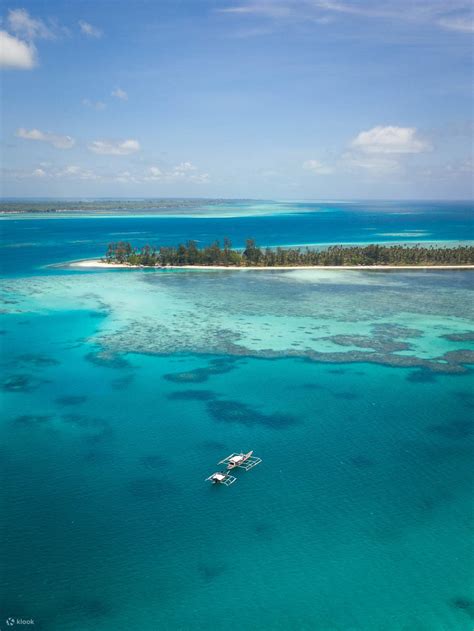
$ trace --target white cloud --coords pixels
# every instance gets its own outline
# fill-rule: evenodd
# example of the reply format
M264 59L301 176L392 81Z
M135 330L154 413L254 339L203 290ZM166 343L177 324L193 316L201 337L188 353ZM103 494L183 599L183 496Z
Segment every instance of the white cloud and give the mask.
M460 165L459 170L460 172L465 173L473 173L474 175L474 161L471 159L467 159Z
M274 18L284 18L288 16L292 13L292 8L290 3L278 2L273 2L270 0L265 0L260 2L253 2L248 4L244 4L221 9L220 12L241 15L259 15Z
M188 173L197 170L197 167L190 162L186 162L182 162L174 167L173 172L176 175L180 176Z
M116 89L111 92L111 95L121 100L128 100L128 94L124 90L119 87L116 88Z
M304 162L302 166L306 170L318 175L324 175L333 173L333 169L317 160L311 159Z
M106 109L106 105L104 102L100 101L92 101L86 98L82 100L82 104L86 107L100 111Z
M14 69L32 69L36 64L36 50L33 44L25 42L11 35L2 29L0 32L0 67Z
M194 182L192 183L202 184L207 183L210 181L209 174L207 173L197 173L195 174L194 174L189 177L189 181Z
M43 132L37 129L28 130L24 128L19 128L16 133L17 137L28 140L39 141L45 142L59 149L68 149L74 146L75 140L69 136L58 135L50 132Z
M438 24L445 29L463 32L470 33L474 32L474 21L471 16L467 16L451 17L447 16L438 20Z
M185 161L174 166L167 170L164 170L156 166L149 167L144 176L134 176L134 181L160 181L167 182L181 180L196 183L203 183L209 181L209 175L206 173L199 172L198 168L189 161Z
M63 178L68 178L84 180L95 180L102 179L100 175L89 169L85 169L76 165L69 165L64 168L59 170L53 174L54 177Z
M146 178L147 177L150 179L159 179L163 178L164 174L162 170L158 167L150 167L148 170Z
M7 18L7 23L10 30L18 36L30 41L36 39L54 39L56 35L54 28L48 27L42 20L31 17L26 9L14 9L9 11Z
M79 181L118 182L124 184L137 184L141 185L152 182L160 182L166 184L174 182L189 182L197 184L209 182L209 174L200 172L192 163L181 163L167 170L162 169L156 166L149 167L145 172L125 170L119 172L104 169L94 170L76 165L56 166L49 163L42 162L32 170L18 170L4 169L5 178L21 180L34 179L65 181ZM183 165L187 165L183 170Z
M430 149L430 145L424 140L418 137L416 128L408 127L386 126L376 126L369 130L360 132L352 142L351 144L353 148L364 153L375 154L414 154L423 152Z
M396 20L440 27L445 29L468 32L473 31L472 20L472 6L470 0L385 0L381 4L380 0L357 0L357 2L347 2L336 0L251 0L238 3L218 11L235 16L254 16L276 21L294 22L303 21L321 24L327 24L331 22L330 15L339 16L342 20L345 15L368 19L375 19Z
M351 170L362 170L373 175L384 175L405 171L406 160L411 156L432 150L430 144L424 139L419 136L416 128L412 127L384 126L376 126L368 130L360 132L350 143L350 150L343 154L341 160L341 167Z
M67 167L61 168L53 167L47 163L40 163L40 165L32 170L26 169L4 169L4 177L21 180L33 178L38 179L59 179L66 176L75 177L79 174L78 167Z
M195 183L204 183L209 181L209 176L207 173L203 173L199 172L197 167L189 161L185 161L173 167L166 175L167 178L172 180L175 179L181 179Z
M115 176L113 176L113 180L117 182L124 183L139 183L143 181L146 181L153 178L149 177L149 178L146 177L142 179L139 177L133 174L129 171L123 171Z
M128 155L136 152L140 150L140 145L138 141L133 139L129 139L125 140L114 141L110 140L98 140L91 142L88 146L89 150L100 155Z
M84 20L79 20L79 25L81 33L89 37L95 38L97 39L102 37L103 31Z
M5 20L7 30L0 30L0 67L22 69L31 69L37 65L37 53L33 41L39 39L54 39L69 33L68 29L59 25L53 20L49 20L48 24L37 18L33 18L25 8L10 9Z
M22 178L34 177L36 178L62 180L103 180L102 176L101 176L90 169L85 169L76 165L70 165L63 167L53 167L42 165L31 172L17 173L16 176Z

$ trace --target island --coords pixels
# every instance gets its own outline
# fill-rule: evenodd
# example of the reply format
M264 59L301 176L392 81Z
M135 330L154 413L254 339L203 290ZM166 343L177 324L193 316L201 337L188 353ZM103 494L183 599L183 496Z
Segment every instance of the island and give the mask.
M140 248L134 247L129 242L121 241L109 244L103 259L73 262L72 266L91 267L205 268L229 269L334 268L356 269L431 268L449 269L474 267L474 247L465 245L450 247L369 244L365 245L332 245L324 248L306 247L292 247L260 248L253 239L247 239L245 249L233 249L230 239L224 238L222 246L218 240L200 249L196 241L191 240L175 247L146 245Z

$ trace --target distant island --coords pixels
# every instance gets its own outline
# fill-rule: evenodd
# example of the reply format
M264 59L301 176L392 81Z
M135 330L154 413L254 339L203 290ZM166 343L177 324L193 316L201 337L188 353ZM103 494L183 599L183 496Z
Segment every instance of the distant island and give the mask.
M245 249L233 249L230 239L224 238L222 246L218 240L200 249L192 239L175 247L163 246L157 247L146 245L141 248L134 247L128 242L122 241L109 244L104 258L97 262L103 265L141 267L213 267L236 268L325 267L438 267L474 266L474 246L445 247L367 244L363 246L351 246L333 245L323 249L292 247L262 248L257 245L254 239L247 239Z
M0 212L6 215L25 214L84 214L96 214L113 215L117 213L128 213L140 215L168 214L181 215L186 215L190 213L203 213L209 209L218 208L223 204L232 200L223 199L153 198L142 198L138 199L79 199L75 200L69 199L23 200L2 200ZM249 202L253 200L242 200L240 202Z

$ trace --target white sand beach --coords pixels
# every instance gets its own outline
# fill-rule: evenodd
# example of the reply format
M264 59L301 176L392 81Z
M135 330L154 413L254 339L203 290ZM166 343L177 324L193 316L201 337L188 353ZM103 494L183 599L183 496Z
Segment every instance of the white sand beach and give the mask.
M340 271L345 270L366 271L389 270L439 270L474 269L474 265L454 265L422 266L404 265L396 266L392 265L328 266L278 266L256 267L247 267L204 265L185 265L183 266L175 266L157 267L154 269L178 269L203 270L248 271L261 271L302 270L306 269L311 270L335 270ZM108 263L100 259L85 259L64 264L71 268L106 269L126 268L145 269L153 269L148 266L136 266L123 263Z

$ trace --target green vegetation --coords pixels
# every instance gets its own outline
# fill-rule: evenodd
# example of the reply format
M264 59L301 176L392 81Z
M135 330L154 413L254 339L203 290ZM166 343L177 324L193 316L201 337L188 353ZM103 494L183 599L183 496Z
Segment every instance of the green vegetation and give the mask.
M2 201L1 212L15 214L19 213L38 214L49 213L56 214L81 213L102 214L131 213L141 214L173 214L204 213L214 206L218 207L229 200L221 199L177 199L158 198L154 199L81 199L73 200L69 199L59 200L52 199L40 200L18 200Z
M405 265L474 265L474 246L445 247L433 247L371 244L364 246L330 246L324 249L304 248L259 248L253 239L247 239L245 250L233 249L230 240L225 238L222 247L218 240L203 248L199 248L194 240L174 247L162 246L158 248L147 245L138 250L127 242L110 243L104 260L109 263L117 263L146 266L178 266L189 265L251 267L292 266L304 266Z

